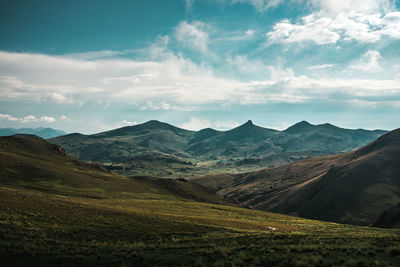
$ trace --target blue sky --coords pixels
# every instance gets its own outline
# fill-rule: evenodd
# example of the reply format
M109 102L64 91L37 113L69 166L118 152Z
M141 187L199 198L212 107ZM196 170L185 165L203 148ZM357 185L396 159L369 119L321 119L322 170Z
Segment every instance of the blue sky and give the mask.
M382 0L285 0L207 0L63 1L57 0L41 1L0 1L0 127L50 127L72 132L93 133L156 119L189 129L195 130L207 127L227 130L251 119L260 126L283 129L303 119L316 124L328 122L345 128L392 129L400 127L400 1Z

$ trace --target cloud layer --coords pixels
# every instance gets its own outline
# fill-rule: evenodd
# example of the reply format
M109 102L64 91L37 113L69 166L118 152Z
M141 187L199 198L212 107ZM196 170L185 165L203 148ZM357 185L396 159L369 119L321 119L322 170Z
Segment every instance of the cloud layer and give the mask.
M400 94L400 81L396 79L356 79L312 77L304 75L296 75L292 69L279 66L264 66L260 63L256 63L268 73L269 79L253 81L244 81L216 76L211 68L196 64L189 60L178 56L170 56L167 60L157 61L110 60L80 60L57 56L0 52L0 98L10 100L15 99L28 101L45 102L68 105L79 105L96 100L98 104L107 107L110 102L136 105L139 110L194 110L201 107L219 104L223 106L236 104L243 105L261 104L278 102L283 103L301 102L322 98L334 100L334 93L345 94L349 101L368 95L370 101L379 101L383 97L393 96L397 99ZM360 62L352 66L352 71L376 71L382 68L379 64L381 57L378 51L369 51L361 57ZM244 57L238 57L228 63L233 67L251 65L253 62ZM326 68L334 65L322 65L314 68Z
M52 123L56 121L57 120L53 117L49 116L45 116L37 117L33 115L28 115L24 117L18 118L12 116L8 114L0 114L0 120L4 120L8 121L25 123L38 122Z

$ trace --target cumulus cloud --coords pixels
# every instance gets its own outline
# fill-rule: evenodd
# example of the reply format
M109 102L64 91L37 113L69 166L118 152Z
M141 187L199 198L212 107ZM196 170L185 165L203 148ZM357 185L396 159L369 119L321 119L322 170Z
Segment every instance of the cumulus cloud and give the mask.
M36 122L41 122L52 123L56 121L54 117L46 116L37 117L33 115L29 115L19 118L13 116L8 114L0 114L0 120L5 120L9 121L25 123Z
M52 123L56 121L54 117L45 116L41 116L43 117L38 118L38 121L43 122Z
M60 118L60 120L64 120L63 121L68 119L69 118L65 115L61 115Z
M180 109L176 106L172 104L164 102L160 103L153 103L153 101L150 101L150 100L146 102L146 104L140 107L140 111L146 111L150 110L153 111L162 110L167 111L172 110L176 110Z
M381 71L380 61L382 60L382 57L379 51L371 50L370 50L363 54L360 59L360 62L352 66L351 68L369 72L374 72Z
M20 120L19 119L8 114L0 114L0 120L16 121Z
M175 38L186 47L206 53L208 49L209 39L209 35L207 31L207 25L203 22L199 21L195 21L191 23L186 22L188 21L184 21L179 24L175 30Z
M233 121L216 121L214 124L215 128L219 130L229 130L234 128L240 126L240 123Z
M312 41L318 44L323 44L334 43L340 39L340 35L328 28L332 22L330 18L320 18L316 19L314 14L309 16L302 18L302 22L298 24L293 24L287 19L281 21L277 23L273 26L273 31L267 33L267 37L274 42L284 42L291 43L295 42Z
M195 117L191 117L189 121L184 123L180 125L180 127L185 129L198 131L199 130L206 128L210 128L212 126L211 122L207 120L203 120Z
M124 120L122 122L123 125L128 126L136 125L138 123L134 121L130 121Z
M341 1L333 0L312 0L308 2L313 6L313 7L327 15L334 15L343 12L353 11L365 13L374 13L381 12L385 13L390 11L394 9L395 5L393 0L339 0Z
M250 29L245 32L245 33L247 37L253 37L256 31L252 29Z
M229 130L239 126L241 125L237 122L233 121L218 121L212 122L208 120L202 119L195 117L191 117L190 120L180 125L181 128L197 131L202 129L209 128L214 128L218 130Z
M268 39L272 42L280 42L289 43L310 41L319 45L332 44L341 41L355 41L363 43L375 43L385 37L395 39L400 39L400 12L396 11L392 1L384 0L379 1L375 0L346 0L342 1L324 0L315 0L310 2L317 10L308 15L301 18L296 22L285 19L277 23L273 26L273 30L267 33Z
M41 122L52 123L56 121L55 118L47 116L42 116L38 118L33 115L29 115L19 119L21 123Z

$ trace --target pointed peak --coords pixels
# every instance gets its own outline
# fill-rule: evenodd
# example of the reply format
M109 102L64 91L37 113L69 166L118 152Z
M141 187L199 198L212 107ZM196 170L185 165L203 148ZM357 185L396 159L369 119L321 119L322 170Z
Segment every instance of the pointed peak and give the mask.
M245 124L246 125L253 125L253 124L252 120L248 120Z
M254 127L255 126L251 120L248 120L247 122L231 130L240 129L249 129Z

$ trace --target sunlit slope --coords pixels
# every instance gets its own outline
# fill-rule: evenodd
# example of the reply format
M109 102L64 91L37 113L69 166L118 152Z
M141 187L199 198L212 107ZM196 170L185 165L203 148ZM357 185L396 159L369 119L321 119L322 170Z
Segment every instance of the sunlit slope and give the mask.
M35 191L9 189L0 187L0 262L2 266L25 265L59 265L63 266L82 265L113 266L161 265L210 265L219 264L288 266L286 265L357 264L369 265L374 263L396 265L400 263L400 231L356 227L308 220L265 212L220 205L166 198L162 196L157 199L108 199L98 200L90 198L63 197Z
M172 198L186 198L218 203L225 202L211 193L206 188L189 183L184 180L164 180L148 177L133 177L129 178L114 174L106 170L99 165L86 163L69 156L60 146L52 144L38 137L30 135L19 135L8 137L0 137L0 184L8 187L30 189L67 196L86 197L101 199L106 198L134 198L153 197L157 198L161 195Z

